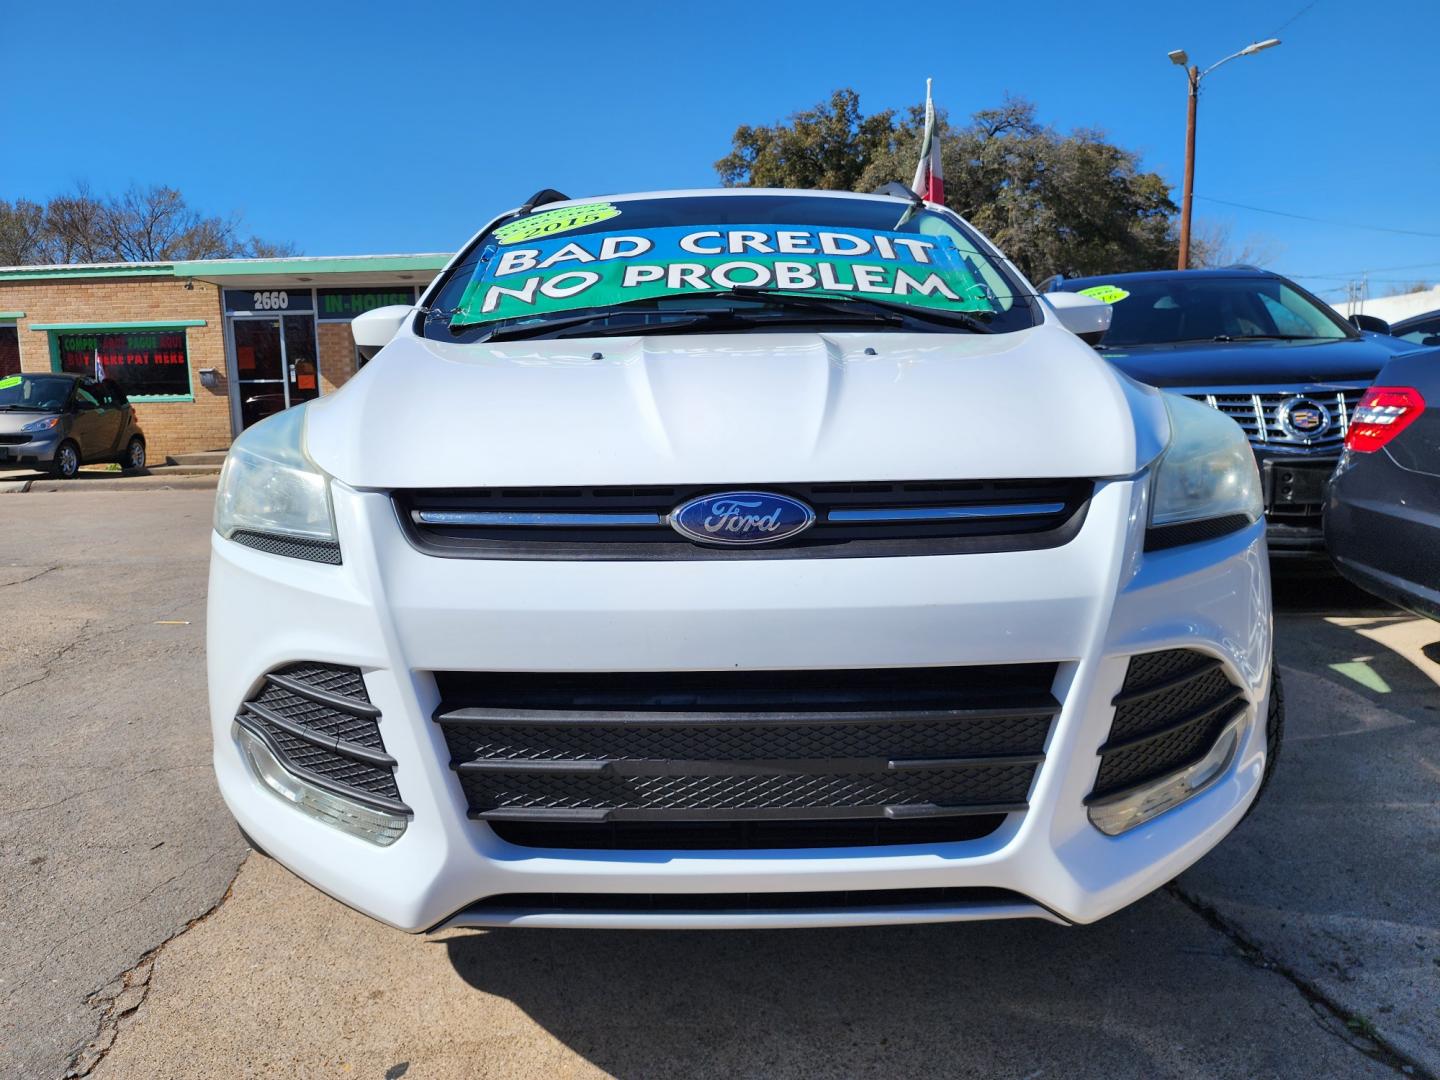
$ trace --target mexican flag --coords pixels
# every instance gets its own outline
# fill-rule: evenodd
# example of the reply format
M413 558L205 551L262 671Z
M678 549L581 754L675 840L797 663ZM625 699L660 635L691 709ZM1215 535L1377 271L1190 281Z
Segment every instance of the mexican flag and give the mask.
M935 134L935 114L931 92L931 80L927 79L925 122L920 158L911 187L914 192L930 202L943 203L943 173L939 144Z

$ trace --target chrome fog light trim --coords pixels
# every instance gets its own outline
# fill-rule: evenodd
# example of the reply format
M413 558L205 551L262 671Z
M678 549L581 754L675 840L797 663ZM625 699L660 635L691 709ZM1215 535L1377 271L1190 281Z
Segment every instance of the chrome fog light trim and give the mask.
M309 816L330 826L382 847L392 844L403 835L408 823L408 817L385 813L341 797L311 784L285 769L262 740L238 724L231 729L256 776L265 787Z
M1118 835L1148 821L1194 797L1213 784L1227 771L1235 756L1248 716L1246 709L1238 714L1221 732L1210 751L1199 761L1183 769L1137 788L1090 804L1087 813L1093 825L1108 835Z

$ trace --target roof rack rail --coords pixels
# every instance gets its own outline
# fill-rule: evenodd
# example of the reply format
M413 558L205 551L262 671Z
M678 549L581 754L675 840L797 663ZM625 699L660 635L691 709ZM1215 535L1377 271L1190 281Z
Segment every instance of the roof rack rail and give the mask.
M546 188L538 191L517 211L521 214L528 214L537 207L551 203L569 201L570 197L552 188Z
M1241 270L1261 272L1268 272L1257 266L1250 264L1237 262L1228 264L1223 269L1236 270Z

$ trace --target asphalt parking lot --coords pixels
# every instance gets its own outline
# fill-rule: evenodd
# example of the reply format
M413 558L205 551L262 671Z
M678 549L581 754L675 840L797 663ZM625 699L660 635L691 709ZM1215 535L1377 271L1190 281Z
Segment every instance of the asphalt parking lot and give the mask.
M1280 769L1266 802L1223 845L1167 888L1097 926L1066 928L1035 922L882 929L694 934L558 931L459 932L412 938L353 913L244 847L213 786L204 700L203 622L211 491L0 495L0 763L0 1076L192 1077L761 1076L1209 1077L1440 1076L1440 626L1394 611L1326 576L1279 581L1278 638L1291 724Z

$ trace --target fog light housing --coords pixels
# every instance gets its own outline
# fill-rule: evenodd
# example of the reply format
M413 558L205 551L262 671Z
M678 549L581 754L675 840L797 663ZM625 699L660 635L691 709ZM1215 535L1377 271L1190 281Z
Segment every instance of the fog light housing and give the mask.
M1198 795L1225 774L1236 755L1249 712L1241 711L1222 731L1206 755L1190 766L1128 791L1088 804L1088 815L1095 827L1108 835L1118 835L1148 821Z
M285 769L261 738L237 724L232 730L257 778L268 789L314 819L383 848L391 845L403 835L408 823L408 817L383 812L337 795L308 782Z

